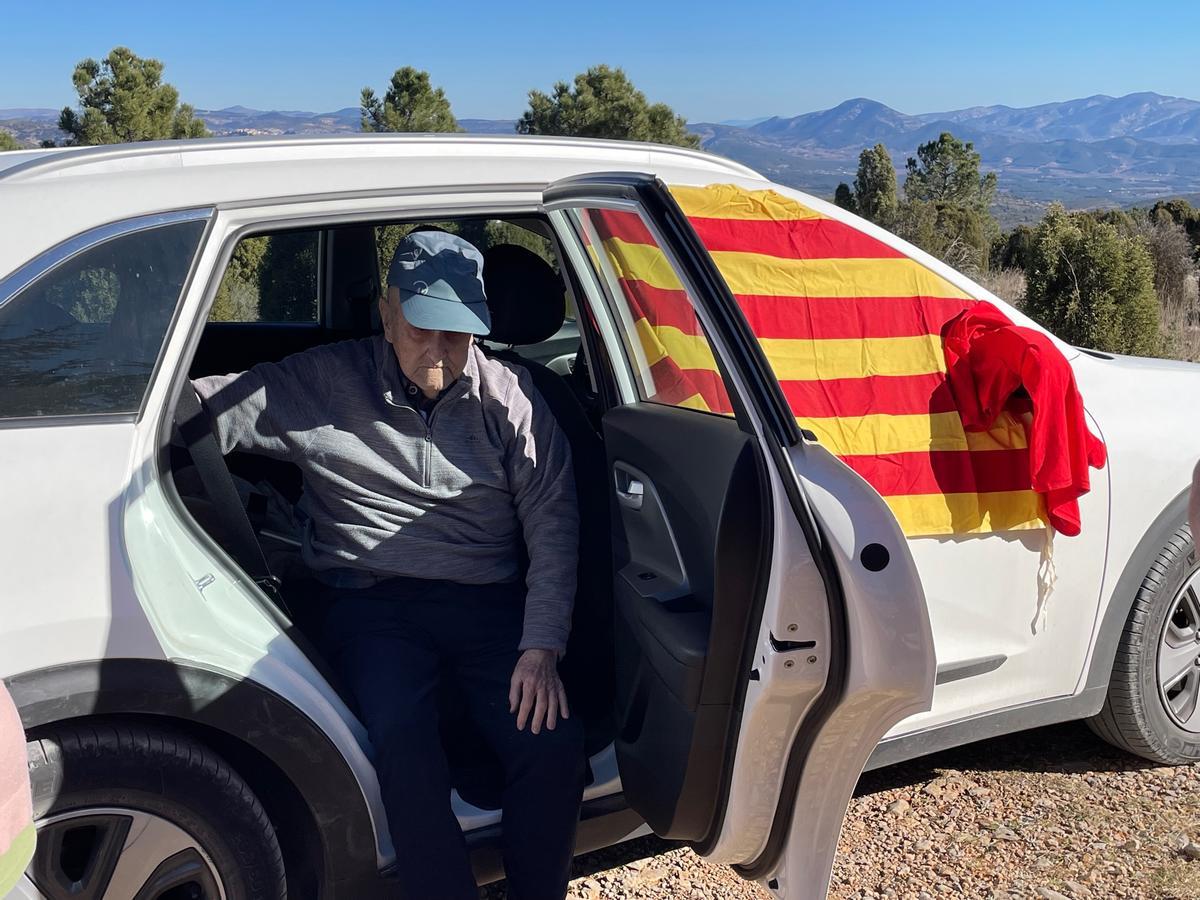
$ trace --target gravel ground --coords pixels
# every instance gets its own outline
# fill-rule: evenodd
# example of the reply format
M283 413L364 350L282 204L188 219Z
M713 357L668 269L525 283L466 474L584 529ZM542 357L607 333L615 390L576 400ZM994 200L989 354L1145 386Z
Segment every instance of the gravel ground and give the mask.
M1110 748L1078 723L988 741L864 775L843 829L829 897L839 900L891 897L918 900L946 897L993 898L1144 898L1148 900L1200 900L1200 767L1160 768ZM686 849L647 839L581 857L570 896L579 900L695 900L702 898L770 898L768 891L738 878L727 868L706 863ZM489 897L503 897L503 889L491 888Z

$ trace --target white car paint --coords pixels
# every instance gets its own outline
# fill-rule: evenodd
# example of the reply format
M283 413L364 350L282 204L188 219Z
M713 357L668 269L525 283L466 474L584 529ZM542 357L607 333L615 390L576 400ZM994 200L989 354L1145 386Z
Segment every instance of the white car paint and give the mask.
M3 616L0 620L0 677L65 662L129 655L163 658L163 653L133 592L121 534L124 490L130 478L135 432L133 425L112 424L12 429L0 429L0 497L4 498L0 523L0 571L5 572L2 592Z
M1130 561L1136 545L1162 511L1189 486L1200 448L1200 418L1180 414L1179 396L1196 396L1200 388L1200 365L1135 358L1100 359L1063 342L1018 309L919 248L827 201L764 180L736 178L731 181L749 190L774 190L855 228L914 259L974 297L997 305L1016 323L1047 335L1070 361L1094 431L1107 444L1109 460L1104 470L1091 470L1092 490L1080 499L1081 535L1066 537L1042 531L910 538L908 543L925 588L940 670L999 655L1005 661L991 672L937 684L931 709L898 722L886 737L902 737L1026 704L1075 695L1080 691L1105 609L1114 598L1117 579ZM1047 591L1038 575L1048 557L1057 579Z
M4 621L0 629L0 677L68 662L123 656L190 659L261 682L288 697L333 736L351 764L378 826L383 814L363 731L336 695L258 607L238 570L226 556L182 525L157 476L155 454L165 406L192 353L202 319L236 238L251 228L372 219L407 210L453 213L536 210L542 188L554 180L591 172L644 171L678 184L734 183L779 191L895 246L979 298L1003 302L926 254L822 201L764 181L743 166L698 153L656 146L568 140L363 136L355 139L210 142L0 155L0 199L22 215L0 218L0 278L56 244L91 228L150 212L216 206L217 212L140 419L136 423L0 426L0 568L5 572ZM1085 532L1078 538L1055 537L1052 553L1059 579L1046 604L1044 624L1034 628L1044 533L911 540L907 544L924 588L940 665L1003 653L1006 662L992 673L937 686L931 710L895 724L893 737L1079 691L1105 606L1136 544L1161 510L1186 488L1200 439L1200 422L1179 415L1180 403L1200 387L1199 367L1095 358L1060 344L1071 359L1090 414L1109 447L1110 462L1081 504ZM789 740L742 759L716 858L750 863L766 838L760 826L781 777L780 758ZM830 862L836 826L808 831L819 806L839 802L806 778L792 833L819 839L789 848L779 883L797 885ZM772 573L770 617L787 618L788 590L812 590L811 562L796 558L787 572ZM749 695L742 745L773 718L766 684ZM781 670L769 685L796 700L819 679ZM866 757L847 752L825 771L835 793ZM831 750L850 735L872 743L878 737L843 721L818 738ZM835 545L851 560L858 540L851 516L834 526ZM496 816L459 806L466 822L486 825ZM922 638L917 625L901 642L918 659ZM378 859L391 858L385 829L376 827ZM1038 327L1014 309L1008 312L1021 324ZM882 716L890 723L913 704ZM836 503L819 511L836 520Z
M789 814L789 837L779 866L765 879L777 897L788 899L826 897L845 811L857 779L875 746L890 726L910 715L928 709L934 672L930 670L933 640L919 574L896 519L882 514L887 505L857 474L823 448L811 443L792 450L793 469L820 517L831 554L841 575L845 600L847 644L853 649L847 656L842 703L813 736L808 762ZM875 543L891 550L889 564L874 573L859 564L864 547ZM873 690L881 681L891 686L890 693Z

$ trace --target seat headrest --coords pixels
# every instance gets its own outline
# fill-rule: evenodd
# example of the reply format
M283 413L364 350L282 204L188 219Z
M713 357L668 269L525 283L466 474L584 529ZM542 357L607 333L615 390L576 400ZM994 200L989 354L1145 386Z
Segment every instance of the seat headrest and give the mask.
M486 340L501 344L522 345L539 343L549 338L562 327L565 316L565 293L562 281L549 264L534 252L515 244L497 244L485 250L483 274L486 295L493 325Z

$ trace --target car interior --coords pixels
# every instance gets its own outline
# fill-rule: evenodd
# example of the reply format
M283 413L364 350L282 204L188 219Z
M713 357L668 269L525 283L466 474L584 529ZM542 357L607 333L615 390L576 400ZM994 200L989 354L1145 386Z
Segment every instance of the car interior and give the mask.
M438 227L461 232L484 252L485 288L494 327L483 347L488 354L526 368L571 444L580 514L581 549L571 637L561 668L574 713L585 722L587 752L591 755L613 742L611 551L603 448L598 426L601 409L573 321L567 318L568 285L556 263L549 224L536 218L513 222L470 220L368 224L272 235L255 274L236 283L236 252L190 367L191 378L243 370L323 343L362 338L381 332L376 304L386 266L387 241L415 228ZM301 496L300 472L293 464L236 451L225 458L273 574L279 577L278 601L304 642L304 649L338 687L320 659L318 633L323 610L319 586L301 561L290 508ZM481 809L499 808L500 779L495 760L462 714L451 683L440 702L443 739L459 795ZM236 545L185 448L173 446L171 468L177 489L196 521L237 559ZM259 294L258 308L221 306L222 295L246 294L246 287ZM218 321L222 312L247 321ZM494 239L512 236L527 246ZM353 699L341 692L353 710Z
M708 838L718 822L746 683L757 678L757 625L771 564L771 499L761 448L743 414L717 415L660 402L620 403L614 367L624 363L608 357L594 310L584 297L612 308L621 288L599 286L599 274L574 269L569 261L586 259L578 246L565 253L547 219L528 218L356 224L246 238L236 248L189 369L192 377L237 371L327 342L366 337L380 331L376 302L397 236L419 226L456 230L483 252L485 289L494 325L484 351L526 369L571 444L580 516L578 585L568 650L560 667L574 716L582 717L589 758L619 761L621 789L627 802L660 836L697 841ZM277 603L291 636L326 674L320 655L321 590L301 561L292 510L301 493L300 473L294 465L235 452L224 459L192 442L170 448L171 479L193 518L253 577L255 555L266 558L279 584L255 576ZM498 810L502 784L498 763L464 717L449 683L439 705L441 730L454 785L462 799L480 810ZM593 772L590 802L599 816L616 764L602 762L612 771ZM211 470L217 466L237 479L237 495L214 488ZM253 525L252 548L240 537L230 506ZM200 421L180 396L176 421Z

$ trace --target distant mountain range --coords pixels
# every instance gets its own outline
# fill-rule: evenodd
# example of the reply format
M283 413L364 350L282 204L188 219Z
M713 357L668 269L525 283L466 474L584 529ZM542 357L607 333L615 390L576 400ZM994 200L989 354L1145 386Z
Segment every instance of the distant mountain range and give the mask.
M1001 192L1040 203L1058 199L1073 206L1128 205L1161 196L1200 192L1200 102L1148 93L1115 98L1102 95L1026 108L991 106L907 116L873 99L851 99L831 109L786 118L773 117L745 128L722 124L691 123L707 150L738 159L779 181L829 195L840 181L851 181L862 148L883 142L901 173L906 159L922 144L947 131L975 144L985 167L998 172Z
M241 106L234 106L216 110L197 110L197 114L215 135L264 135L356 133L360 130L361 114L358 107L350 107L323 113L289 110L264 111ZM0 109L0 127L9 131L25 144L36 145L45 140L61 141L65 136L56 128L60 110L41 108ZM471 133L515 133L516 120L459 119L461 126Z
M1018 210L1017 218L1028 218L1050 200L1061 200L1072 206L1127 205L1169 195L1200 193L1200 101L1138 92L1118 98L1103 95L1024 108L996 105L909 116L871 99L851 99L831 109L789 117L732 120L716 123L688 123L707 150L744 162L775 180L829 197L839 181L852 181L859 154L864 147L884 143L902 176L905 159L921 144L947 131L974 143L986 168L997 171L1005 208ZM303 111L263 111L238 106L197 112L215 134L308 134L357 132L360 116L357 106L320 114ZM46 109L0 109L0 125L28 144L61 137L56 128L58 111ZM462 119L462 127L473 133L514 133L516 120Z
M1092 142L1121 137L1167 143L1194 143L1200 140L1200 102L1150 93L1137 93L1115 99L1104 95L1019 109L1000 105L907 116L878 102L861 98L849 100L832 109L788 118L771 117L751 126L761 134L788 134L795 138L812 140L828 148L869 141L918 135L918 141L947 130L973 138L984 135L1018 141L1039 142L1061 140Z

